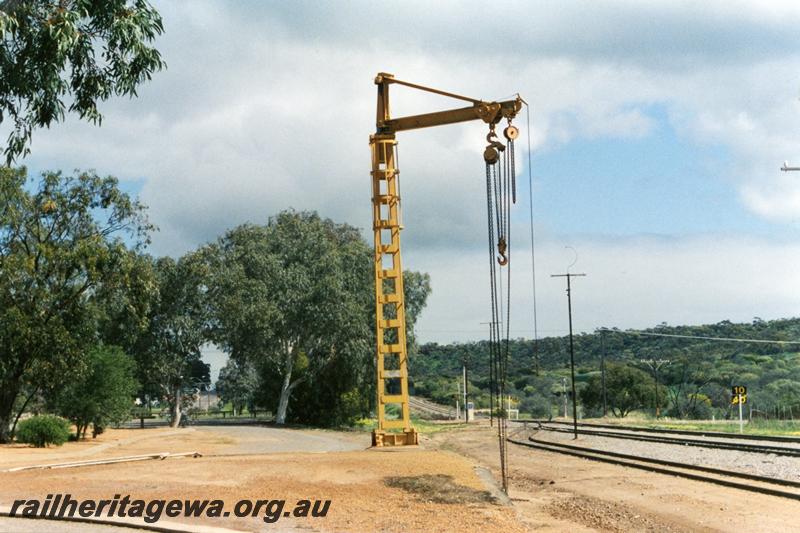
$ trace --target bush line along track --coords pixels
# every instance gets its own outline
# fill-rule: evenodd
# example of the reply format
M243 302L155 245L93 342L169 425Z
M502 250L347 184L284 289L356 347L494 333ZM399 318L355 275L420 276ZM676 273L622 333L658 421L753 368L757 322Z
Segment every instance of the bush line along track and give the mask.
M638 426L631 426L578 422L578 427L584 427L604 429L613 429L623 431L687 435L701 437L723 438L743 440L766 441L789 443L800 443L800 437L783 436L773 435L750 435L734 433L707 431L685 430L654 428L650 428ZM531 423L573 426L573 422L569 421L561 421L537 419L518 419L517 422L524 423Z
M634 468L651 472L681 477L697 481L701 481L762 494L800 500L800 482L793 481L707 467L613 452L593 449L561 443L542 441L529 437L528 442L510 438L506 439L511 443L521 446L550 452L559 453L581 458ZM777 489L775 485L799 489L794 492ZM749 485L737 480L739 479L749 480ZM707 475L696 473L702 472Z

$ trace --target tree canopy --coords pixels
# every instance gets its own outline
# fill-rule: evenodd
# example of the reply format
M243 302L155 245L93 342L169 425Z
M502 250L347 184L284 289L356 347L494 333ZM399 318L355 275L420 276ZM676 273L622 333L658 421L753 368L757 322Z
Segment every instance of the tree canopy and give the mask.
M230 359L220 371L215 387L218 394L223 402L230 402L235 413L240 413L244 407L253 405L259 384L258 375L251 361L240 359L241 360Z
M661 359L667 361L659 370L659 405L666 416L682 418L722 418L738 416L731 404L731 386L739 385L748 387L748 409L752 406L754 416L790 418L800 412L800 394L796 394L800 380L800 344L790 344L800 339L800 318L765 321L756 317L751 323L733 323L729 321L697 326L670 326L663 324L640 332L609 329L575 335L576 384L586 416L601 413L596 397L581 396L584 388L599 386L601 379L601 359L604 353L607 366L622 365L647 372L641 377L654 389L655 377L640 359ZM563 410L562 377L569 383L569 337L547 337L538 340L539 376L534 355L534 342L529 339L511 339L508 369L508 393L520 400L524 411L541 415L555 414ZM466 355L470 368L470 395L479 407L488 407L488 343L479 342L445 344L424 343L410 361L410 375L416 393L448 404L455 400L456 381L461 375L461 365ZM655 391L651 390L641 409L651 413L655 403ZM627 412L627 408L614 397L607 395L610 408ZM754 339L777 342L735 342L714 339Z
M205 292L205 264L195 255L190 253L178 260L166 257L155 260L153 266L155 274L157 289L153 294L147 319L148 325L133 347L139 363L139 374L142 384L156 389L157 393L167 398L171 409L171 424L175 427L180 423L181 411L181 399L185 388L193 386L198 380L208 384L208 368L201 360L201 350L207 339L207 324L208 316Z
M80 118L99 124L102 117L97 104L114 95L135 96L137 87L166 66L160 54L151 44L163 31L162 19L156 10L145 0L3 0L0 6L0 125L7 119L13 123L4 152L7 164L28 153L33 130L64 119L65 110L76 113Z
M59 391L55 401L57 410L76 425L76 437L81 437L91 423L94 427L95 435L110 423L126 421L130 415L132 399L139 386L134 377L134 360L117 347L99 345L88 352L87 370L81 376L71 381Z
M654 391L651 378L642 370L624 365L611 363L607 365L606 374L606 392L609 409L618 417L624 417L634 410L640 409L649 403L653 403ZM603 402L601 376L595 374L589 377L585 387L580 390L580 400L587 409L598 411L602 408Z
M148 223L142 206L120 190L114 177L98 177L90 172L67 176L59 172L47 173L29 187L25 169L0 168L0 443L9 440L8 430L17 398L25 383L35 383L40 390L59 388L84 369L83 351L96 344L101 294L129 286L133 265L130 251L145 244L152 226Z
M335 366L342 379L350 381L349 389L362 384L360 378L369 366L373 333L368 319L374 304L368 289L371 278L370 250L355 228L323 219L316 214L286 211L272 218L266 226L243 225L230 231L208 250L214 266L209 299L215 309L213 334L215 341L235 358L244 358L253 362L276 390L276 422L285 423L291 393L303 382L312 382Z

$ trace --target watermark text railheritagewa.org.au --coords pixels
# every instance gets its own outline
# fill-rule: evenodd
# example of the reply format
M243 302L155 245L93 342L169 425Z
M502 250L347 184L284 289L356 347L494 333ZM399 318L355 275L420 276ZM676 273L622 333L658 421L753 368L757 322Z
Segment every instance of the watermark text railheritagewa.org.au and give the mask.
M117 494L111 499L95 500L91 499L81 500L75 499L69 494L48 494L45 499L15 500L8 516L15 517L46 518L105 518L122 517L141 518L148 523L158 522L163 516L171 518L188 517L261 517L264 522L273 523L284 517L306 518L311 517L326 517L330 507L331 500L299 500L293 503L277 499L250 499L240 500L227 509L224 500L159 499L153 500L133 499L128 495L122 496Z

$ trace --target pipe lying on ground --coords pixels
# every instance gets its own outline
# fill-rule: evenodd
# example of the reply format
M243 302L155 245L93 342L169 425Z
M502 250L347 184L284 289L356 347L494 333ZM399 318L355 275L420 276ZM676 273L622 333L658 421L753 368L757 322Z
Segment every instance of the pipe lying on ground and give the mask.
M184 457L188 456L195 457L202 457L201 453L195 451L191 452L173 453L165 452L150 454L118 457L107 459L81 461L52 464L36 465L17 467L6 470L6 472L12 472L36 469L51 469L70 468L84 466L100 465L158 459L163 460L170 457Z

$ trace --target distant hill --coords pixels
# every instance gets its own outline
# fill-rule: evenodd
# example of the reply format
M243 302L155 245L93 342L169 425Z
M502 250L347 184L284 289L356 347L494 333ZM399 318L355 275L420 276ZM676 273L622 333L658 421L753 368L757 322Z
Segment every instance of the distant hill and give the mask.
M661 370L660 382L664 385L664 405L670 393L674 395L676 411L683 395L700 394L708 398L709 415L726 416L730 410L730 385L743 385L749 388L751 405L759 411L778 413L789 408L786 416L800 417L800 318L794 318L766 321L756 318L751 323L734 323L727 321L701 326L670 326L662 324L650 329L633 331L608 330L575 336L576 383L581 386L600 371L601 354L605 351L607 362L628 365L647 370L639 359L666 359L672 362ZM417 395L426 396L440 403L453 403L457 390L456 380L461 376L463 361L467 361L472 398L481 407L488 406L489 347L486 341L448 344L429 343L421 345L410 358L409 371ZM538 374L533 340L516 338L509 343L508 392L523 403L521 407L536 410L543 414L559 403L563 377L569 377L569 351L568 336L541 338L536 345L538 356ZM745 339L799 342L794 344L724 341L708 338Z

